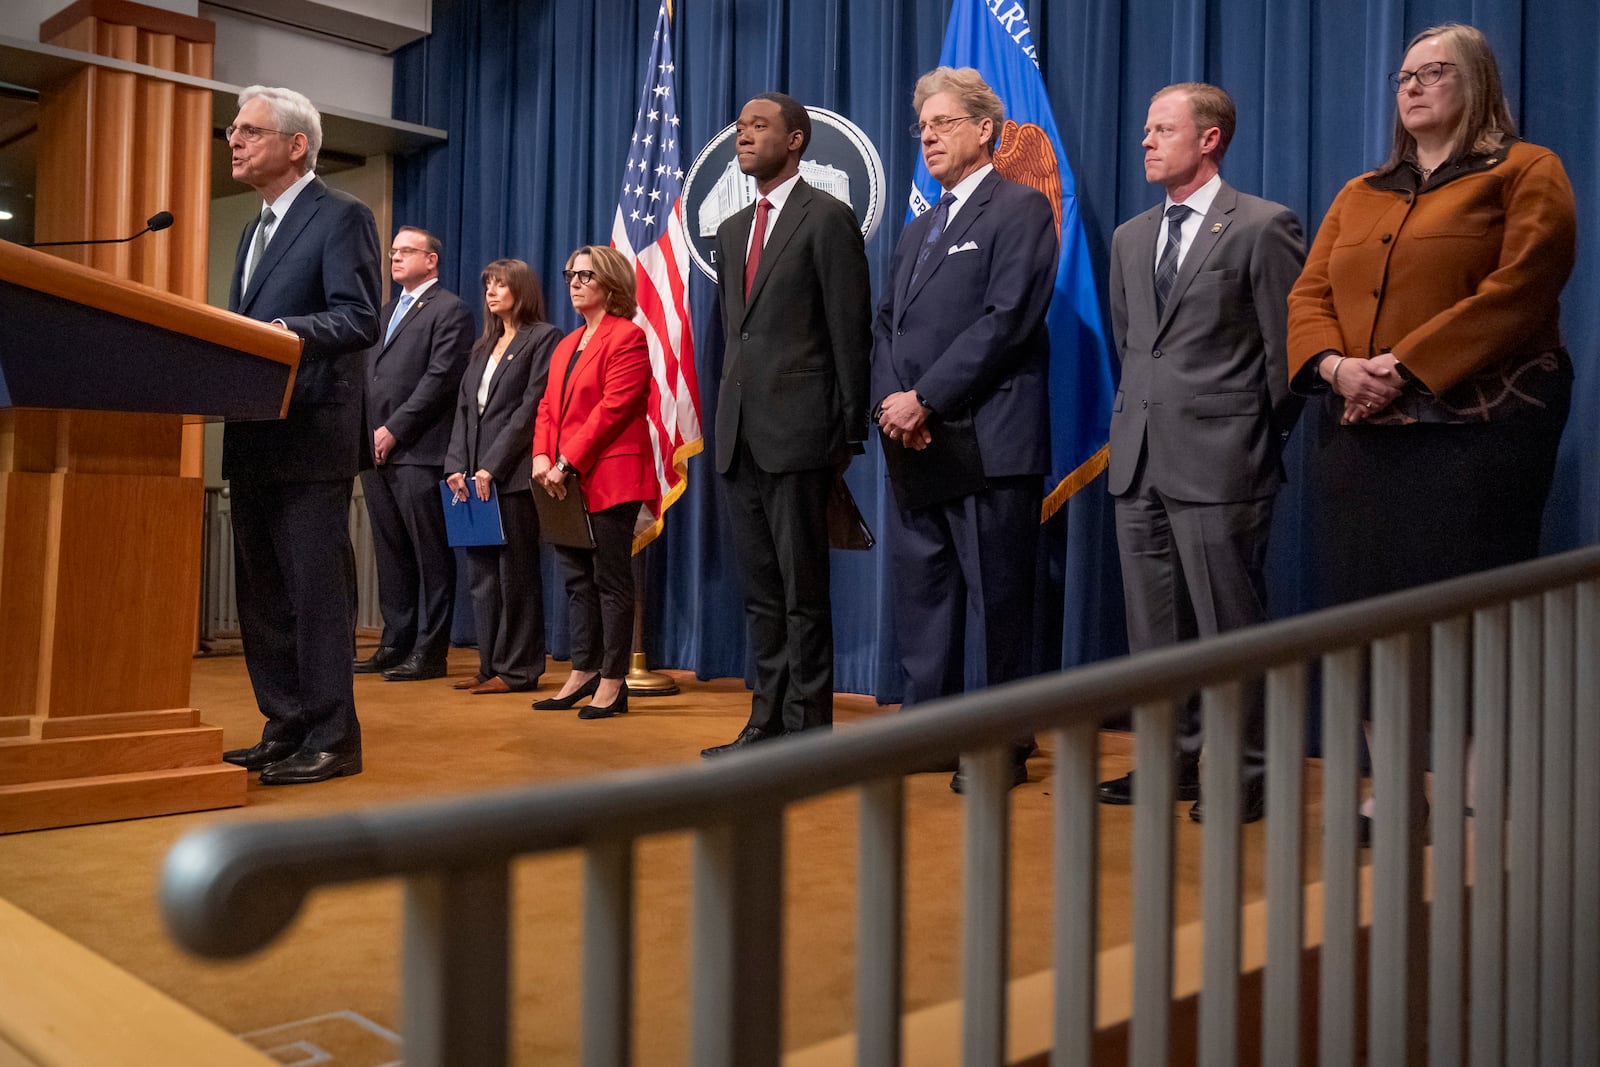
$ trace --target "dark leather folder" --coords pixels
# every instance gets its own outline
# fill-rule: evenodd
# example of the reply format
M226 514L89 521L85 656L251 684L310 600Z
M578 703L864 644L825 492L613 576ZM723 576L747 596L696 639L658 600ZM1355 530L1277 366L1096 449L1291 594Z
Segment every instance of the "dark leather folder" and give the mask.
M875 545L875 539L864 519L842 473L835 477L827 507L827 523L830 547L836 549L862 551L869 550Z
M536 483L533 487L533 494L540 525L540 538L543 542L560 546L592 550L595 546L586 500L577 478L570 478L565 482L566 492L564 498L557 500Z
M928 427L932 437L929 445L921 450L909 449L883 435L882 443L887 469L899 506L907 510L915 510L975 493L986 485L974 423L970 415L957 418L930 420Z

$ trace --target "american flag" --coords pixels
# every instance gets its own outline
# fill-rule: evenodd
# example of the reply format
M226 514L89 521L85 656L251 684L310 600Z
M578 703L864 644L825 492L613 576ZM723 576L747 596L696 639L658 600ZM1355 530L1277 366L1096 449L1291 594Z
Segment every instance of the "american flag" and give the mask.
M665 510L685 491L686 459L702 450L698 392L688 300L689 249L682 217L681 196L684 176L680 146L680 125L676 107L668 6L663 0L655 27L643 92L633 133L612 234L612 245L635 262L639 307L635 319L648 337L653 383L649 413L655 465L662 498L661 509L635 537L635 553L659 535Z

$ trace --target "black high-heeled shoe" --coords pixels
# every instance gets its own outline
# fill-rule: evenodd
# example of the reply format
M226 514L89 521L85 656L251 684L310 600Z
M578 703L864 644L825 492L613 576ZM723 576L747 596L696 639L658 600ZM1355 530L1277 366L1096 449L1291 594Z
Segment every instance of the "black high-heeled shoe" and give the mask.
M611 704L604 706L597 706L592 703L579 711L578 718L588 720L599 719L628 713L628 689L625 681L620 688L616 697Z
M535 710L570 710L583 698L592 696L598 689L600 679L598 672L571 694L566 697L555 697L538 700L531 704L531 708Z

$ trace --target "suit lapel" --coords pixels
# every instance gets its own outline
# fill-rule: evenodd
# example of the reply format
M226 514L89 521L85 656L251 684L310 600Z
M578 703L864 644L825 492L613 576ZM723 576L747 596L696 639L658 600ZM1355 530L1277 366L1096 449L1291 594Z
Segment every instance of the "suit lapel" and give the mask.
M389 335L389 328L394 315L398 308L398 297L386 303L380 313L380 329L386 339L381 342L379 353L380 358L388 349L394 337ZM404 328L405 323L403 321L400 328ZM399 330L397 329L394 336L398 335ZM420 306L420 300L416 304Z
M1229 225L1237 200L1237 193L1224 182L1220 187L1206 216L1202 219L1199 231L1190 249L1185 253L1168 299L1161 321L1164 325L1173 315L1188 287L1218 243ZM1154 238L1152 234L1150 245L1153 254ZM1151 280L1153 295L1153 266Z
M327 190L319 178L315 178L296 196L286 215L278 224L261 258L252 271L249 287L243 295L241 311L246 311L260 291L263 283L300 233L319 209ZM252 227L251 234L252 241L255 231Z
M571 362L571 353L566 353L562 369L563 377L560 382L560 410L557 414L556 426L558 431L571 397L571 388L573 383L583 372L597 361L609 343L610 335L616 326L609 315L602 319L600 325L584 350L576 365L572 366L570 375L566 373L566 364Z
M810 206L811 190L802 179L797 181L775 223L765 239L756 275L753 281L749 296L745 302L740 321L759 296L776 260L781 256L783 249L799 228Z
M950 222L930 250L922 272L911 284L907 296L907 302L913 300L943 264L949 249L959 246L960 240L982 214L992 196L995 185L1001 179L998 171L993 171L984 179L967 199L959 205L959 211L954 221ZM911 273L915 274L913 257ZM926 227L921 233L926 234Z
M1137 217L1129 232L1134 258L1124 283L1130 293L1137 296L1139 303L1137 310L1130 305L1130 311L1142 315L1141 321L1152 321L1156 319L1154 287L1155 255L1156 236L1164 217L1164 205L1159 204Z
M515 359L523 355L531 337L531 328L523 327L518 329L511 342L497 364L489 386L485 404L485 411L492 404L506 377L509 366Z

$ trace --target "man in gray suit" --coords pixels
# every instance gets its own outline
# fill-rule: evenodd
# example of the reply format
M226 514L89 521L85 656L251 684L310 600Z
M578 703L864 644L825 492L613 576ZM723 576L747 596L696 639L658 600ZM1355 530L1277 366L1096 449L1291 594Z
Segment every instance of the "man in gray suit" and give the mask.
M868 264L852 207L808 185L799 175L799 162L811 138L811 119L801 103L782 93L763 93L748 101L738 119L736 144L740 169L756 179L758 200L721 223L715 244L726 344L715 426L716 464L724 479L735 546L744 580L746 614L756 671L750 720L734 741L702 750L705 757L721 756L782 735L831 726L834 663L827 508L831 490L866 436L866 401L871 338Z
M1119 226L1113 238L1110 286L1114 337L1123 372L1111 420L1109 490L1116 498L1116 523L1131 652L1248 626L1268 618L1264 567L1273 498L1283 481L1281 453L1300 407L1287 388L1286 297L1304 262L1304 238L1298 218L1284 206L1238 192L1220 179L1219 166L1235 128L1235 108L1227 92L1210 84L1186 83L1165 87L1151 99L1143 142L1147 180L1165 186L1165 202ZM1245 693L1243 821L1254 822L1264 814L1262 697L1257 684ZM1202 738L1198 700L1189 700L1178 721L1177 796L1195 802L1189 817L1201 821L1198 763ZM1100 784L1102 803L1128 804L1135 786L1130 775Z

